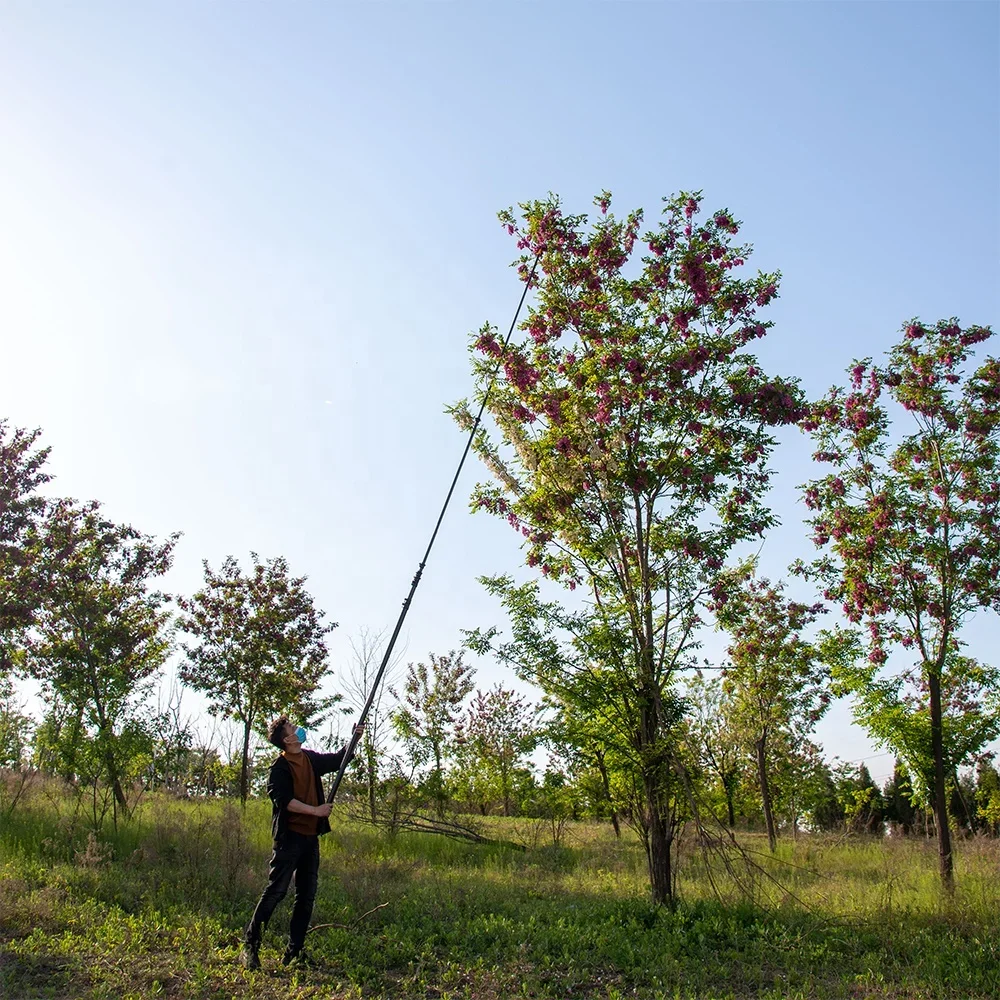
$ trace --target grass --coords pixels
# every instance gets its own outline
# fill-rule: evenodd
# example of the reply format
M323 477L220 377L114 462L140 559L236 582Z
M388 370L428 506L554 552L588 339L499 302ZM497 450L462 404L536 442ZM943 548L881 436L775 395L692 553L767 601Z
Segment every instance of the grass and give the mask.
M0 815L0 997L9 998L287 998L404 997L787 998L805 997L994 998L1000 994L1000 950L995 931L1000 901L1000 846L994 840L961 843L957 859L958 893L947 905L939 899L933 842L801 839L781 844L777 861L768 860L760 837L742 839L781 884L758 879L759 902L716 899L700 852L693 842L682 849L676 908L655 908L648 903L644 857L635 839L616 840L604 824L569 824L563 845L552 846L524 821L493 819L498 835L537 842L525 853L413 834L391 838L336 813L333 833L325 838L314 924L334 924L311 933L306 945L323 963L318 971L291 972L278 964L291 906L282 903L265 940L262 972L248 974L237 963L241 931L262 888L269 848L269 806L253 801L244 813L230 803L148 798L130 826L96 840L72 814L68 797L50 782L39 782L10 815Z

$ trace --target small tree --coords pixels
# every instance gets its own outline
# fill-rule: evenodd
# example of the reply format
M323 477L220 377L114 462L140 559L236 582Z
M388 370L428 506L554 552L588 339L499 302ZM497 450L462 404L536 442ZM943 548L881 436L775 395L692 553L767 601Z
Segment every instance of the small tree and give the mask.
M688 682L686 698L690 708L690 729L694 749L704 770L717 781L725 802L728 826L732 830L736 825L735 804L744 750L740 732L734 717L735 704L732 695L725 687L721 676L707 678L699 671Z
M617 839L621 837L620 802L614 787L617 773L623 766L635 765L634 755L630 753L628 734L624 734L613 703L607 698L612 684L593 682L602 675L599 667L594 666L591 674L568 677L560 684L549 683L544 705L553 712L542 731L543 738L559 756L573 763L576 771L593 770L598 777L600 792L593 798L599 815L609 815Z
M864 700L882 683L877 676L893 645L916 652L914 688L927 711L932 772L927 776L938 839L940 876L946 891L954 886L946 781L956 762L946 759L945 692L951 667L959 669L960 627L979 608L1000 609L1000 534L996 529L1000 507L1000 362L989 356L972 372L964 370L974 347L994 336L988 327L961 328L955 319L930 326L912 320L882 366L863 359L850 368L851 389L834 387L803 423L818 444L815 460L832 464L835 471L804 486L816 545L830 551L810 567L827 583L826 597L841 603L850 620L867 624L868 667L850 672L844 682ZM918 707L896 698L892 713L864 711L864 718L880 722L879 738L906 759L914 777L921 778L900 738ZM896 403L912 418L911 431L892 443L888 400Z
M718 623L731 634L730 665L724 672L723 688L732 701L732 717L737 730L743 732L753 751L770 849L776 850L777 836L769 777L769 742L780 733L795 742L804 740L813 730L830 702L824 661L834 655L839 640L835 635L823 634L818 644L805 639L802 634L824 609L821 604L807 605L784 597L784 583L772 584L766 579L752 579L744 569L729 576L730 586L720 595L715 604Z
M0 674L0 768L18 768L24 761L26 751L30 745L34 728L34 720L24 710L24 705L17 697L17 692L11 679Z
M916 810L913 803L914 791L904 764L897 758L894 765L893 775L887 782L883 789L882 796L885 809L885 817L895 831L904 836L909 835L913 828Z
M364 732L354 767L361 773L366 792L369 818L373 824L378 820L378 796L387 749L387 741L391 734L391 710L383 701L399 662L398 654L389 663L366 720ZM383 655L385 630L376 631L362 626L357 636L349 639L352 657L342 679L348 706L359 712L366 702ZM331 728L328 749L333 751L335 742L340 743L340 734ZM394 776L391 782L393 793L400 785Z
M978 816L988 831L997 836L1000 831L1000 775L989 757L982 757L978 763L975 802Z
M124 777L135 755L137 735L148 731L138 712L152 680L171 651L169 596L149 586L170 568L178 534L160 543L129 526L117 525L101 516L98 504L77 505L73 500L52 502L35 537L33 568L44 596L25 644L25 668L41 682L50 700L57 698L67 704L93 743L93 752L113 793L116 812L129 813Z
M535 713L525 698L499 684L487 692L477 691L458 728L457 738L464 751L464 761L473 766L480 776L480 786L493 787L501 801L505 817L512 815L512 794L514 790L516 771L523 760L536 746L539 736L535 720Z
M244 575L235 557L228 556L217 573L204 561L205 586L190 598L178 599L183 612L179 626L197 642L183 647L187 657L180 670L181 680L209 698L209 712L235 719L242 727L240 797L244 804L249 792L250 737L256 727L262 732L270 716L285 710L296 714L307 724L317 724L334 700L315 696L321 681L328 671L328 652L324 638L336 625L323 623L324 612L317 610L305 586L305 577L291 577L286 560L279 557L261 563L256 553L251 553L252 573Z
M453 651L440 657L430 654L430 665L422 663L408 665L401 703L392 718L398 736L405 742L417 766L430 763L432 767L427 786L439 816L443 816L447 795L445 780L445 757L451 750L459 709L474 687L474 669L463 662L463 653Z
M183 687L174 679L166 693L165 705L163 698L164 693L161 685L156 709L153 719L153 727L156 735L152 742L152 757L147 780L151 788L164 787L176 792L185 790L194 739L191 719L182 713Z
M828 832L840 829L844 821L843 805L838 795L838 788L832 769L824 762L814 772L810 803L806 813L809 822L814 830Z
M845 769L841 777L839 789L844 808L845 820L848 831L856 833L881 834L885 816L884 800L866 765L862 763L855 769Z
M610 195L594 199L602 215L592 226L583 215L565 215L556 199L524 205L520 219L509 211L500 217L524 253L518 264L522 277L537 287L537 300L523 326L530 340L505 346L487 326L473 342L478 399L485 399L501 435L498 441L481 431L474 446L497 482L477 487L472 504L508 521L524 541L528 565L570 590L581 588L583 613L561 615L570 630L555 632L562 671L587 673L597 664L628 712L630 741L643 791L651 893L658 904L670 899L674 795L680 753L672 689L696 648L700 609L732 547L759 535L775 522L764 502L770 476L766 463L774 442L769 428L799 419L799 393L795 382L768 377L747 347L770 326L755 315L777 295L778 274L736 277L751 249L733 241L740 226L726 209L702 217L699 193L667 199L661 224L645 237L649 253L636 261L641 211L619 220L608 212ZM511 658L544 689L553 669L526 650L510 650ZM510 580L495 579L489 585L506 603L521 600ZM453 410L462 427L471 427L474 418L462 403Z
M37 447L40 430L11 429L6 419L0 419L0 678L9 673L13 667L12 640L31 625L43 594L34 565L41 553L37 543L37 530L46 508L46 500L36 491L52 478L43 470L50 449Z

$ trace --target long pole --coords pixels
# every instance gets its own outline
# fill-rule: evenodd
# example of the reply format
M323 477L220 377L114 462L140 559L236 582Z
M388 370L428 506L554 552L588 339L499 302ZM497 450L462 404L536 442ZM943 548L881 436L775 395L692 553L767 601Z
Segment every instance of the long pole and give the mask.
M329 791L327 802L332 803L342 782L348 762L352 758L362 734L359 729L364 723L371 709L391 657L397 639L420 581L459 478L467 456L471 448L495 382L507 346L512 336L537 267L540 255L536 255L498 360L472 427L428 544L414 576L392 634L388 642L379 668L357 724L352 728L352 733L339 769Z

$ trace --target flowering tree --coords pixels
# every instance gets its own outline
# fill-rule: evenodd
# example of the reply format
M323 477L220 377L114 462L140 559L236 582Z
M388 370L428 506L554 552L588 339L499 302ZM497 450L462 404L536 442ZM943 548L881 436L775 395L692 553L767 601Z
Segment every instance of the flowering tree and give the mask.
M408 665L401 703L393 715L393 727L409 749L415 763L419 765L431 763L433 768L426 784L436 805L439 817L444 815L447 793L444 777L444 760L452 745L458 714L462 704L474 688L474 668L463 662L463 652L452 652L439 656L429 654L430 665L422 663Z
M771 740L781 733L794 743L803 741L812 731L830 702L825 661L833 656L838 644L836 635L824 634L816 644L801 635L825 609L822 604L807 605L784 597L784 584L754 578L738 570L731 584L715 603L718 623L730 633L732 641L727 651L731 661L724 673L723 687L731 700L731 711L736 726L753 750L762 806L771 852L776 850L777 840L769 776Z
M535 720L535 712L524 698L499 684L484 693L478 689L456 728L456 737L458 764L461 769L477 772L479 790L493 788L502 802L505 817L511 815L512 795L516 770L524 759L536 746L539 735Z
M45 511L45 498L36 491L52 478L43 469L50 449L37 447L40 429L10 428L6 420L0 418L0 678L10 671L13 663L11 639L30 625L41 599L38 574L32 571L33 559L39 555L37 544L29 544L29 538L36 535L38 524Z
M710 592L729 550L775 523L763 500L770 476L765 463L774 443L770 428L800 418L798 387L790 380L769 378L746 347L768 331L755 313L777 295L778 274L737 275L751 249L733 242L741 226L726 209L702 217L699 193L668 198L661 223L644 237L649 251L637 261L641 211L619 220L609 213L609 194L595 199L601 214L592 226L585 215L564 215L557 199L525 204L519 217L508 211L500 217L523 253L516 266L538 296L524 324L526 343L505 345L485 326L472 344L479 399L497 375L487 401L501 440L480 431L474 445L497 482L476 487L472 505L504 518L522 537L529 567L574 591L585 613L565 616L547 649L562 648L557 659L541 660L530 647L504 653L542 687L559 673L589 671L599 664L629 722L629 736L644 790L652 898L660 903L670 898L671 788L675 766L670 688L696 644L699 602ZM504 599L518 600L513 582L500 578L488 584ZM468 409L462 403L453 410L463 426L472 426Z
M234 556L227 556L218 572L204 561L205 584L191 597L177 600L182 610L179 626L196 641L183 647L187 657L179 669L182 681L208 696L210 713L230 717L242 724L240 795L244 803L249 793L250 740L255 727L262 732L270 715L285 712L296 713L305 724L318 723L336 699L315 697L318 687L330 668L325 636L337 625L323 623L325 613L315 607L312 597L305 588L306 577L291 577L287 561L280 556L263 562L252 552L253 571L245 576Z
M845 684L860 693L862 710L880 684L878 675L893 645L916 653L916 664L898 681L911 680L916 698L905 712L899 696L892 716L879 711L881 730L875 734L899 753L917 780L926 779L937 827L941 878L946 889L954 883L946 788L949 765L945 754L947 691L958 689L970 661L958 656L961 623L978 608L1000 609L1000 534L996 530L1000 499L1000 364L989 356L973 371L965 370L973 348L994 335L988 327L961 328L955 319L928 326L914 319L881 367L866 359L852 365L850 388L833 388L802 423L819 447L813 458L833 465L833 472L804 486L816 546L829 551L805 570L827 581L826 597L840 602L851 621L867 625L867 662L844 675ZM932 773L926 775L908 753L904 731L920 705L925 706ZM892 443L888 402L899 404L912 418L911 431Z
M730 829L736 828L735 803L744 751L743 741L734 716L735 703L731 694L725 689L720 676L706 678L700 670L686 682L685 698L690 707L690 725L693 747L702 768L718 785L725 801L727 822Z
M150 739L139 710L151 683L171 652L170 596L150 586L170 569L178 534L161 541L102 517L98 503L79 504L69 499L50 502L34 542L32 565L43 597L25 639L24 660L27 672L41 682L49 705L61 700L76 718L73 752L86 748L93 762L93 778L104 780L113 792L116 813L130 814L125 782L140 747L148 747Z

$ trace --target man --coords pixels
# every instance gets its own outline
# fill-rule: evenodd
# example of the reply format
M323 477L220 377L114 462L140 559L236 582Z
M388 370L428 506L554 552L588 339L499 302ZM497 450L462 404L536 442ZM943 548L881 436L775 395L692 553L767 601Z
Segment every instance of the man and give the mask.
M268 740L282 752L270 768L266 789L272 803L272 828L273 852L270 860L268 881L245 932L241 961L247 969L260 969L259 950L263 931L276 907L286 894L293 874L295 878L295 896L287 947L281 963L312 964L302 951L316 893L319 862L319 836L330 831L328 819L332 807L325 800L321 776L339 769L347 748L337 753L327 754L303 749L306 731L292 724L287 716L281 716L269 725ZM355 726L353 731L360 733L363 727Z

